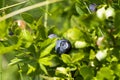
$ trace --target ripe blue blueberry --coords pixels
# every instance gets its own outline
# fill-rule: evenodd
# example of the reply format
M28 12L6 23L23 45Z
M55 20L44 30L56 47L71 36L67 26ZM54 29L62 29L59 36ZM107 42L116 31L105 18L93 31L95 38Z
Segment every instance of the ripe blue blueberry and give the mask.
M8 35L12 36L13 35L15 34L13 32L10 28L9 31Z
M58 36L55 34L52 34L48 35L48 38L53 39L51 38L56 38Z
M56 44L55 49L58 54L67 53L71 50L71 43L67 40L63 39L61 40L57 40Z
M89 9L93 12L97 11L96 10L97 5L94 3L89 5Z

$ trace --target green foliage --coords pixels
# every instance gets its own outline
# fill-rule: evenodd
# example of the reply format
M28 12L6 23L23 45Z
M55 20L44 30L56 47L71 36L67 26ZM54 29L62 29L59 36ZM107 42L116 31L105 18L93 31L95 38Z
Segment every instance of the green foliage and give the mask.
M93 72L92 68L86 66L82 66L80 70L80 74L82 75L84 80L94 79L93 78L94 74L94 70ZM99 79L98 77L97 79ZM101 78L100 80L102 80Z
M24 20L28 23L33 23L34 19L35 18L31 17L33 16L27 13L22 13L21 15Z
M4 38L6 36L8 27L7 26L5 19L4 21L1 21L0 24L0 38Z
M25 12L6 20L0 21L0 55L4 56L4 57L8 62L9 67L15 66L13 72L15 72L17 79L20 78L19 80L75 80L120 80L120 38L120 1L114 0L97 0L99 1L93 0L63 0L63 1L49 5L45 5L48 10L47 12L44 7L35 10L39 12L43 11L42 12L40 17L36 12ZM59 54L55 51L56 41L59 39L66 39L71 42L72 48L70 52L66 54ZM90 4L96 4L97 6L95 11L90 10L89 7ZM55 34L59 37L54 38L50 38L47 36L51 34ZM4 11L5 16L9 12L9 8ZM10 56L11 54L12 58L6 58ZM46 12L48 16L44 16ZM36 0L35 2L40 2ZM3 16L2 12L1 18ZM12 32L14 34L9 34ZM22 4L21 6L25 7ZM31 0L27 2L31 2Z
M107 79L108 80L114 80L115 78L114 74L113 76L114 72L110 69L108 68L110 67L103 67L100 69L101 70L97 72L97 74L96 78L99 80ZM104 73L106 74L103 74Z

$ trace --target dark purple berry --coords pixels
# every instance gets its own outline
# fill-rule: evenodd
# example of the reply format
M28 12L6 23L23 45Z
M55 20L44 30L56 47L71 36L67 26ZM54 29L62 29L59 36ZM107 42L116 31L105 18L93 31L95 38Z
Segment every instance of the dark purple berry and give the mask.
M56 44L55 49L58 54L67 53L71 50L71 43L67 40L63 39L61 40L57 40Z
M93 12L95 12L96 11L97 5L94 3L89 5L89 9Z
M13 30L9 30L9 33L7 33L11 36L15 34L11 31Z

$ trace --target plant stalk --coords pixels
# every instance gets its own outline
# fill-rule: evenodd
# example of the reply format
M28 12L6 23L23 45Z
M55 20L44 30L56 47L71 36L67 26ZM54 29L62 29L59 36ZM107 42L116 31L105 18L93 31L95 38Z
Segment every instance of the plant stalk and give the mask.
M24 80L23 76L21 72L20 65L18 63L17 67L18 66L20 78L22 80Z
M4 10L10 8L23 4L27 2L28 1L22 1L24 2L17 3L13 5L7 6L0 9L0 10ZM1 4L4 5L5 5L5 3Z
M44 27L47 28L47 25L48 15L47 11L48 13L48 3L45 7L45 12L44 23ZM45 0L47 1L49 0Z
M39 7L44 6L48 4L50 4L61 1L63 0L52 0L50 1L46 1L35 4L27 7L23 8L20 9L15 11L3 16L4 17L0 17L0 21L2 21L9 18L21 13L34 9Z
M2 80L2 55L0 55L0 80Z

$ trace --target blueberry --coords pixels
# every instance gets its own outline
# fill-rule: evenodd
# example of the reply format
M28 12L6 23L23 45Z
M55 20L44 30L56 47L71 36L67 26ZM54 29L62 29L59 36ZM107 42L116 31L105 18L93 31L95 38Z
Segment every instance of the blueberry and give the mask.
M71 50L71 43L67 40L63 39L61 40L57 40L56 44L55 49L58 54L67 53Z
M47 37L49 38L53 39L51 38L56 38L58 36L55 34L51 34Z
M13 32L10 28L9 31L8 35L12 36L13 35L15 34Z
M14 34L11 30L9 33L10 36L14 35Z
M94 3L92 4L91 5L90 3L89 8L92 12L96 11L96 9L97 5Z

